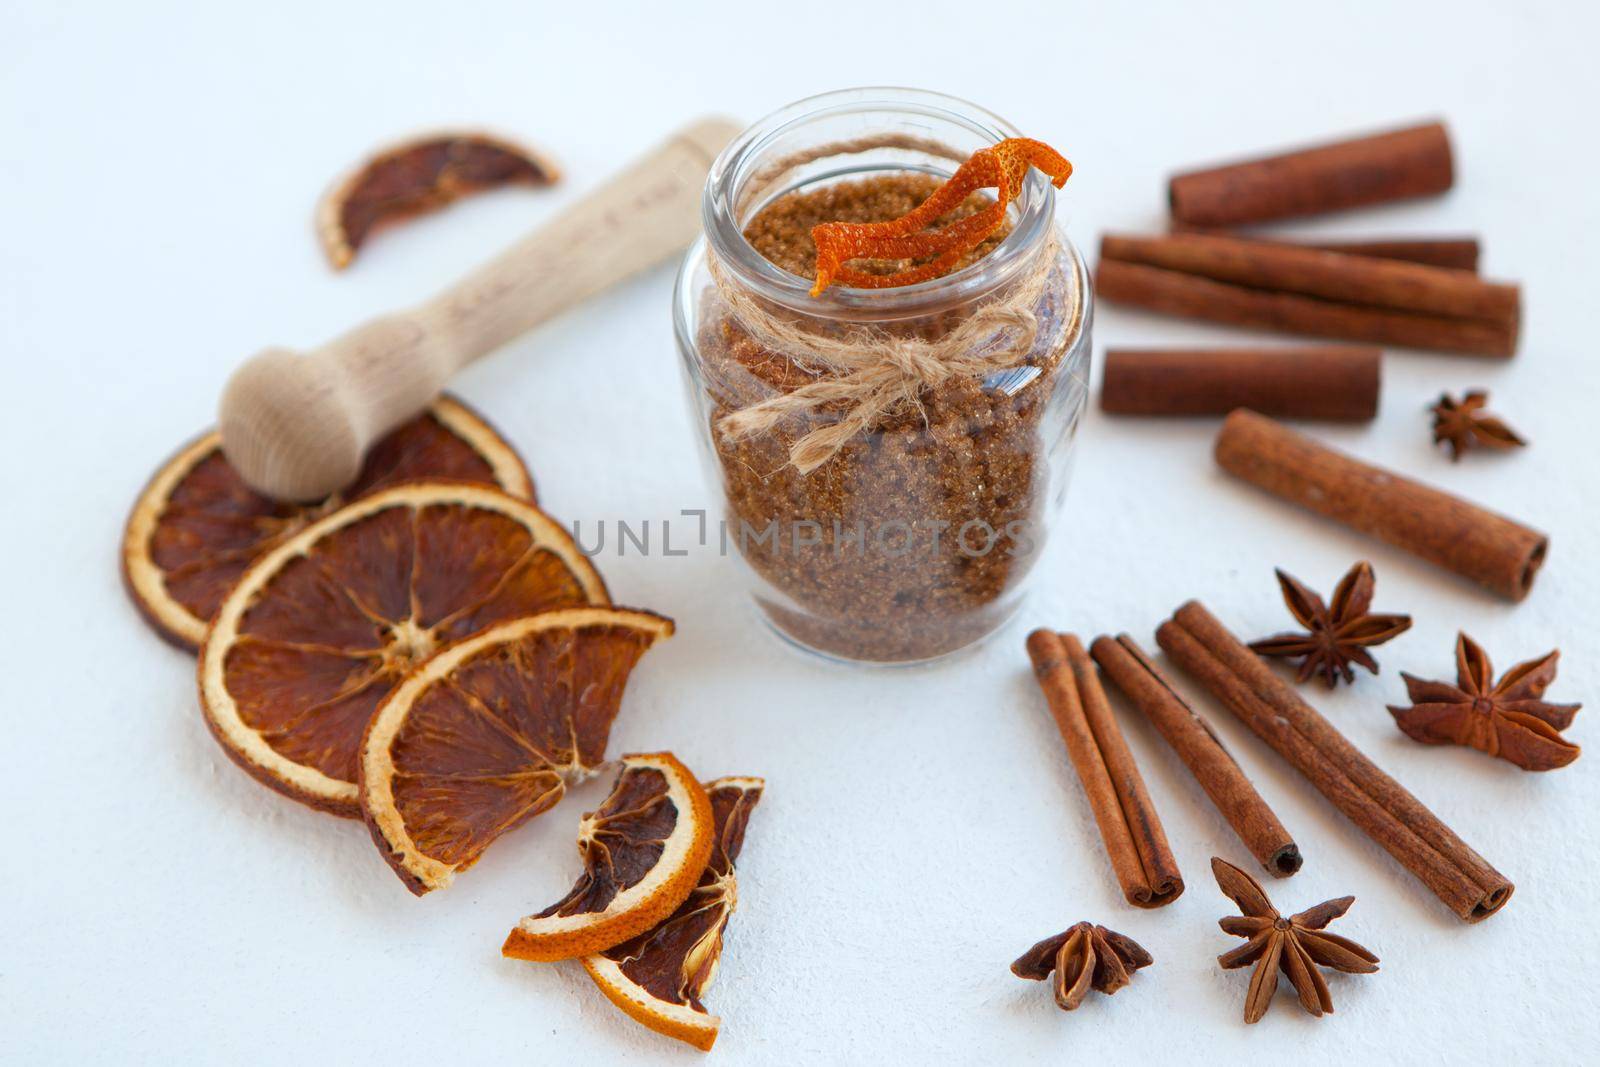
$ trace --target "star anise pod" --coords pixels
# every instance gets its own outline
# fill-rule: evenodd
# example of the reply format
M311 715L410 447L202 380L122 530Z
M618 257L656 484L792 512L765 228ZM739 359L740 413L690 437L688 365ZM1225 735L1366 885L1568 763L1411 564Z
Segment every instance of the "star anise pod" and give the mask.
M1091 988L1110 995L1129 984L1133 972L1152 963L1151 955L1130 938L1101 926L1086 922L1080 922L1061 933L1038 942L1011 965L1012 972L1023 979L1042 980L1055 973L1054 990L1056 1002L1063 1010L1072 1011L1080 1005Z
M1336 686L1341 674L1347 683L1354 683L1353 662L1376 674L1379 666L1365 649L1388 641L1409 629L1412 621L1407 614L1369 614L1376 579L1370 563L1361 560L1342 578L1334 593L1331 608L1317 595L1283 570L1275 570L1288 611L1308 632L1280 634L1251 643L1250 648L1263 656L1301 657L1297 680L1302 683L1320 672L1329 690Z
M1430 409L1433 416L1433 439L1435 444L1445 444L1450 448L1452 461L1459 461L1463 452L1475 447L1484 447L1500 450L1524 446L1527 442L1512 430L1501 420L1483 410L1488 400L1488 392L1475 389L1466 393L1459 403L1446 392Z
M1542 771L1565 766L1577 759L1581 748L1565 739L1558 733L1570 725L1581 704L1558 705L1544 702L1541 696L1556 677L1559 650L1512 667L1495 683L1490 657L1469 637L1461 632L1456 645L1457 684L1419 679L1402 672L1413 707L1388 707L1400 729L1415 741L1431 744L1453 743L1471 747L1515 764L1525 770Z
M1255 962L1243 1015L1247 1024L1255 1023L1266 1013L1276 990L1280 973L1290 980L1304 1009L1314 1017L1333 1012L1331 995L1317 965L1348 973L1368 974L1378 970L1378 957L1354 941L1326 932L1324 927L1347 911L1356 898L1348 896L1327 901L1287 918L1282 918L1256 880L1241 869L1214 856L1211 867L1219 886L1239 907L1243 915L1223 918L1219 923L1224 932L1249 939L1246 944L1217 958L1223 969L1235 969Z

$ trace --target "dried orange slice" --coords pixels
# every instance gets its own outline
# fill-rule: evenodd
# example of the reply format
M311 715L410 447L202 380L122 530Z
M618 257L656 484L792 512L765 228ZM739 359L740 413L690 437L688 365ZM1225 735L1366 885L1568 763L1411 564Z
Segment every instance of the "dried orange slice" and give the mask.
M577 843L585 869L569 893L549 908L521 920L508 936L501 950L505 956L524 960L549 961L579 957L611 947L647 931L673 913L685 901L703 873L713 848L713 816L706 791L682 763L669 753L623 756L622 769L610 795L597 811L584 814Z
M564 796L567 778L586 777L599 767L629 674L644 651L673 632L672 620L648 612L595 607L552 611L506 622L444 649L414 671L375 712L361 748L361 805L375 843L404 883L417 895L445 886L500 835L553 806Z
M443 132L417 137L377 153L327 191L317 211L317 232L327 258L337 270L346 267L372 231L395 221L438 210L465 195L509 184L548 185L559 179L557 168L541 155L505 139L477 132Z
M759 801L765 784L759 778L725 777L706 784L714 819L714 844L711 857L694 890L671 916L645 933L602 952L582 958L582 963L603 994L625 1013L650 1029L709 1052L718 1035L721 1019L708 1013L701 999L715 977L721 957L723 933L738 900L734 864L741 849L749 815Z
M468 483L415 481L374 493L343 507L282 542L251 565L227 595L200 651L200 700L208 726L230 756L258 780L296 799L343 816L359 817L357 759L364 730L378 705L413 667L445 644L511 618L574 605L609 603L602 579L561 526L531 505L493 489Z
M141 491L126 524L121 553L123 581L139 611L162 636L179 647L197 649L226 592L255 559L345 503L402 481L436 477L494 485L516 497L533 500L533 484L518 454L487 422L461 402L444 396L427 412L382 438L369 453L357 480L347 489L313 506L278 502L252 491L225 459L217 432L205 433L166 462Z

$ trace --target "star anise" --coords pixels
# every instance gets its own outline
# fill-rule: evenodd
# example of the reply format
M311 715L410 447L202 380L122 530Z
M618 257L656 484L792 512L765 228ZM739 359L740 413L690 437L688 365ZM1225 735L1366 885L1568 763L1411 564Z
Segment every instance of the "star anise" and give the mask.
M1439 401L1430 408L1433 418L1433 443L1448 445L1453 463L1459 460L1463 452L1475 447L1484 447L1500 450L1524 446L1527 442L1512 430L1501 420L1483 410L1488 400L1488 392L1475 389L1466 393L1459 403L1447 393L1441 394Z
M1559 650L1512 667L1495 683L1490 657L1463 632L1457 640L1457 684L1419 679L1402 672L1413 707L1388 707L1400 729L1415 741L1431 744L1453 743L1475 748L1508 761L1526 770L1541 771L1565 766L1577 759L1581 748L1565 739L1558 733L1570 725L1581 704L1558 705L1544 702L1541 698L1556 676Z
M1250 648L1263 656L1301 657L1297 680L1302 683L1320 672L1329 690L1335 687L1341 674L1347 683L1354 683L1353 662L1377 674L1379 666L1365 649L1388 641L1411 628L1410 616L1396 614L1378 615L1369 613L1376 579L1370 563L1361 561L1351 568L1336 587L1331 610L1321 598L1283 570L1275 570L1285 602L1293 616L1309 632L1280 634L1251 643Z
M1368 974L1378 970L1378 957L1354 941L1326 932L1324 927L1347 911L1356 898L1348 896L1327 901L1287 918L1281 917L1257 881L1241 869L1214 856L1211 867L1219 886L1239 907L1243 915L1223 918L1219 923L1224 932L1249 939L1246 944L1217 958L1223 969L1235 969L1255 962L1243 1015L1247 1024L1255 1023L1266 1013L1276 990L1280 973L1287 977L1298 994L1302 1007L1314 1017L1333 1012L1331 995L1317 965L1348 973Z
M1012 972L1023 979L1042 980L1055 973L1054 990L1056 1002L1063 1010L1072 1011L1080 1005L1091 988L1110 995L1129 984L1133 972L1152 963L1154 959L1142 947L1125 935L1088 922L1079 922L1065 931L1037 943L1011 965Z

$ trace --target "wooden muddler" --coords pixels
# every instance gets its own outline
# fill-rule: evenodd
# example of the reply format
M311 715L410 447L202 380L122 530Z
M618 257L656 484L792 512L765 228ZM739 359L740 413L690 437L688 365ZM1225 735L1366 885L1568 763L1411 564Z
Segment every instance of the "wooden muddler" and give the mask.
M1276 348L1224 348L1147 350L1113 349L1106 352L1101 387L1101 407L1106 413L1154 416L1223 415L1242 406L1271 415L1335 421L1369 421L1377 414L1380 386L1381 350L1369 347L1324 345Z
M1525 598L1547 554L1549 538L1544 534L1450 494L1348 456L1252 411L1239 409L1228 416L1215 443L1214 456L1222 468L1272 494L1375 537L1469 579L1515 602Z
M1170 214L1178 222L1203 226L1227 226L1327 212L1444 192L1452 186L1454 173L1451 145L1445 127L1437 122L1187 173L1172 178L1169 185Z
M1515 886L1483 859L1411 793L1375 765L1307 703L1264 660L1239 641L1197 601L1189 601L1158 629L1157 640L1168 656L1206 688L1256 734L1294 766L1319 792L1466 922L1478 922L1499 910L1511 896Z
M1182 893L1184 885L1161 824L1133 758L1114 719L1094 665L1077 637L1040 629L1027 636L1027 647L1034 671L1090 803L1111 862L1126 899L1135 906L1152 909L1170 903Z
M1295 842L1210 727L1176 691L1140 646L1127 633L1114 638L1102 635L1091 644L1091 654L1113 685L1123 693L1150 721L1187 766L1209 798L1253 856L1270 873L1281 878L1294 874L1302 866L1302 856Z
M366 450L379 437L427 407L453 373L549 318L626 277L670 257L691 242L700 229L700 200L710 164L740 127L723 119L704 119L689 125L558 217L443 293L415 308L378 318L306 354L270 348L242 365L227 383L220 403L220 429L227 458L251 486L275 498L317 500L355 478Z

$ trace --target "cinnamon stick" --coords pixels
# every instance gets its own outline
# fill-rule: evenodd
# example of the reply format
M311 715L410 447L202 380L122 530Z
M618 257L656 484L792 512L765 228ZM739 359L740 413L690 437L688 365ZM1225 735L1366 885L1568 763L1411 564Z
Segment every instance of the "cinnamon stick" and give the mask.
M1359 305L1293 293L1259 289L1172 270L1102 258L1096 273L1096 293L1104 300L1126 303L1161 313L1234 325L1376 344L1509 358L1516 351L1517 335L1516 323L1455 317Z
M1381 350L1357 346L1303 346L1279 348L1236 348L1155 350L1111 349L1106 353L1100 398L1102 410L1114 414L1145 415L1223 415L1241 406L1274 415L1336 421L1368 421L1376 415L1380 388Z
M1091 645L1091 654L1113 684L1141 711L1178 755L1251 854L1273 875L1287 877L1300 869L1303 860L1296 844L1210 727L1175 690L1140 646L1126 633L1113 638L1101 635Z
M1485 319L1515 330L1520 314L1520 289L1515 285L1484 281L1476 273L1285 244L1198 233L1180 233L1149 236L1108 234L1102 238L1100 257L1164 268L1261 289L1299 293L1336 301L1464 318Z
M1200 227L1177 224L1172 227L1175 232L1194 232L1237 237L1259 242L1319 249L1335 252L1411 262L1438 267L1476 272L1479 268L1482 243L1474 236L1409 237L1367 237L1351 239L1300 238L1278 236L1266 237L1255 233L1241 234L1209 227Z
M1327 240L1283 240L1285 242L1328 251L1405 261L1442 268L1463 270L1476 273L1479 269L1481 246L1478 239L1470 237L1455 238L1410 238Z
M1400 784L1375 765L1298 695L1297 691L1235 637L1197 601L1189 601L1158 629L1157 638L1163 650L1303 775L1352 822L1405 867L1465 922L1478 922L1500 910L1515 887Z
M1257 413L1240 409L1227 417L1215 443L1214 455L1222 468L1268 492L1372 536L1469 579L1515 602L1525 598L1548 552L1547 535L1450 494L1348 456Z
M1027 636L1027 647L1034 671L1089 801L1111 862L1126 899L1137 907L1156 908L1175 900L1183 891L1183 881L1141 776L1111 712L1093 664L1077 637L1040 629Z
M1321 213L1445 192L1453 185L1454 169L1449 135L1439 122L1178 174L1168 183L1171 216L1180 222L1208 226L1226 226Z

